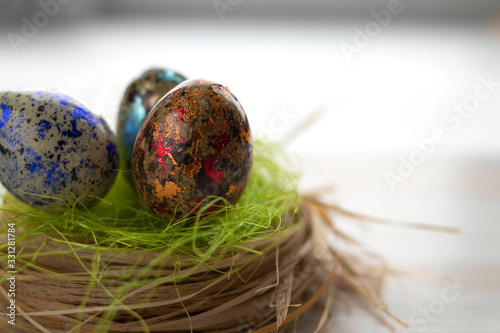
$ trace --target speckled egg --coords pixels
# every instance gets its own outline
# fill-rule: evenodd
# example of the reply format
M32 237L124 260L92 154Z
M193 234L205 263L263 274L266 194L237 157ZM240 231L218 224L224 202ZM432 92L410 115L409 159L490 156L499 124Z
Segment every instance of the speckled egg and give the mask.
M87 107L75 99L61 93L46 91L11 91L9 92L0 92L0 181L10 193L23 202L41 209L51 209L74 204L79 197L82 204L88 207L96 203L98 199L89 196L103 197L114 182L119 161L117 150L116 138L104 120L91 113Z
M131 169L132 154L135 141L141 125L146 116L161 98L177 85L187 79L184 76L170 69L158 68L152 68L143 73L140 77L133 81L127 88L122 99L119 110L117 134L120 154L124 164L123 167L127 169Z
M253 155L251 134L247 118L241 104L225 86L202 79L185 81L167 94L154 108L146 118L140 130L134 147L133 164L135 182L138 192L146 206L154 213L165 220L177 217L193 215L199 211L202 201L211 195L224 198L231 204L236 202L242 194L250 176Z

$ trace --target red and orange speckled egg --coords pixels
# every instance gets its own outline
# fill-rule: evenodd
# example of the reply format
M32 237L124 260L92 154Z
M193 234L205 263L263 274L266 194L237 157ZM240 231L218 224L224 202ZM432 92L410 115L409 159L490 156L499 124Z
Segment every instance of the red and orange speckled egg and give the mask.
M232 204L236 203L242 194L250 176L253 156L251 134L247 118L241 105L234 95L225 87L219 84L200 79L186 81L168 93L151 111L143 123L136 140L133 153L133 166L135 183L139 194L143 202L153 213L166 220L176 217L193 215L197 213L204 199L213 196L222 197Z

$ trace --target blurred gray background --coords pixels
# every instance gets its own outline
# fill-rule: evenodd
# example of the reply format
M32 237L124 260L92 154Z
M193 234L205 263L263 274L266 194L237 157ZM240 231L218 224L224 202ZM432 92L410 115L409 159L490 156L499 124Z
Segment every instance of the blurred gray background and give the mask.
M326 17L362 16L362 11L385 7L389 1L379 0L312 0L308 1L294 0L281 0L267 1L263 0L245 1L235 1L221 1L232 6L245 2L244 8L240 9L239 18L256 16L269 16L290 18L292 16L302 17L307 14ZM171 1L145 0L141 1L127 0L89 0L85 1L71 0L64 3L72 2L65 11L81 17L88 15L105 15L109 16L118 15L146 15L155 14L165 17L178 17L179 15L212 17L213 1L197 0ZM412 3L408 7L407 14L432 16L441 18L450 17L460 18L485 17L493 11L498 10L498 1L492 0L479 0L475 1L459 0L443 0L439 1L427 0L414 1L408 0L401 3ZM2 11L5 16L20 14L25 15L37 10L38 2L27 0L2 0Z
M395 0L277 1L252 0L180 1L125 0L93 1L44 1L2 0L0 4L0 90L30 86L62 89L82 98L114 126L122 93L130 81L150 66L169 66L192 78L202 77L227 85L243 104L255 137L266 137L285 143L289 152L300 157L303 176L301 188L305 191L332 183L337 190L326 198L354 211L394 220L419 222L461 228L459 236L358 223L339 218L340 227L359 238L366 247L385 256L391 265L408 269L412 276L389 279L384 294L393 313L409 323L421 317L418 313L440 298L447 281L459 281L467 289L430 320L399 332L500 332L500 103L500 0L401 0L399 6ZM333 332L386 332L385 328L368 314L356 307L350 312L337 305ZM432 143L424 153L423 142L428 142L439 129L446 140ZM413 158L411 171L401 177L401 168ZM391 185L387 174L399 176L401 180ZM300 332L313 332L306 322Z

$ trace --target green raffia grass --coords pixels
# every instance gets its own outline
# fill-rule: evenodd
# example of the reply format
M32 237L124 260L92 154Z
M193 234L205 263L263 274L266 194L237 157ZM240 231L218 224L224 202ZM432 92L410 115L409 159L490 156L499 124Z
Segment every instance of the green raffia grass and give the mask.
M107 248L113 247L130 250L165 250L174 253L189 253L204 256L208 253L214 253L220 249L236 247L243 243L258 240L282 228L282 217L288 212L294 212L298 205L297 182L299 177L297 173L284 166L283 162L288 160L281 148L273 144L256 141L254 145L254 161L250 180L240 200L233 206L227 205L221 207L223 213L210 213L206 210L215 204L220 205L218 198L209 198L202 203L202 207L197 216L168 222L161 220L148 211L139 198L132 183L125 173L120 173L110 192L95 206L89 209L70 207L62 210L62 214L55 214L35 209L21 203L11 195L6 195L1 210L9 214L14 222L25 229L18 239L26 238L43 232L47 237L81 239L87 243Z

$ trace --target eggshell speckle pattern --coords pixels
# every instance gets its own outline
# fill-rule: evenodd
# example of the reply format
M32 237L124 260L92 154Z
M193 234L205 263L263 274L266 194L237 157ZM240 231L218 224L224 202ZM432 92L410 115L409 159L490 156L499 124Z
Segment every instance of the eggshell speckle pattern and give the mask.
M79 197L82 204L88 207L96 203L97 199L88 196L103 197L114 182L119 160L116 139L104 120L91 113L88 108L75 99L60 93L45 91L13 91L9 92L0 92L0 180L7 190L24 203L40 209L51 209L74 204Z
M210 196L222 197L234 204L240 197L248 181L252 165L253 152L251 134L247 118L243 109L236 97L224 86L205 80L189 80L179 85L160 101L146 118L140 130L134 147L133 166L136 187L144 203L153 213L166 220L176 217L194 215L200 208L200 202Z
M128 86L121 101L118 119L118 127L117 132L120 155L122 158L126 169L131 169L132 154L135 140L144 119L149 112L161 98L177 85L187 79L184 76L170 69L158 68L152 68L145 72Z

